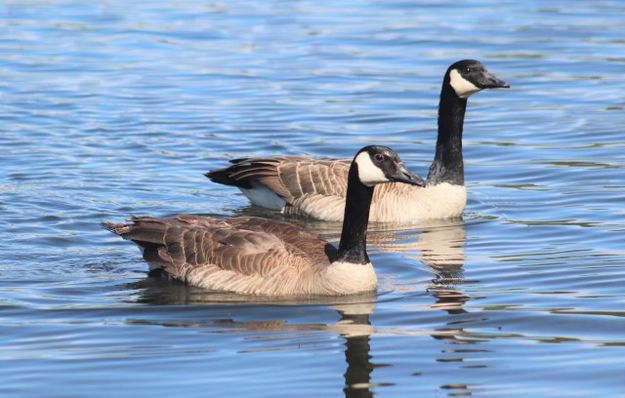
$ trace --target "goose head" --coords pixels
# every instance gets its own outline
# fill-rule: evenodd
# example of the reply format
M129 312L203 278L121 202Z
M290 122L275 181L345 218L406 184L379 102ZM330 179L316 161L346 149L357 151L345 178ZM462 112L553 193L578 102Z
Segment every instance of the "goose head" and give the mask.
M425 186L425 182L419 177L408 170L403 163L395 151L388 147L384 146L371 145L363 148L357 153L353 161L353 165L356 165L358 178L363 185L371 187L378 184L393 182L400 182L420 186Z
M501 80L487 70L481 62L474 60L461 60L453 64L448 68L446 81L451 87L458 97L465 99L474 94L484 89L495 88L507 88L511 87L505 81Z

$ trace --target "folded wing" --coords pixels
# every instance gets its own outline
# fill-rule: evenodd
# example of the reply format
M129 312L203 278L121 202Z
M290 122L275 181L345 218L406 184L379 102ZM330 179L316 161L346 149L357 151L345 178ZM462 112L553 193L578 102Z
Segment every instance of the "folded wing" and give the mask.
M274 158L253 158L233 160L230 167L213 171L206 174L212 181L245 189L253 189L260 184L284 199L287 203L291 204L298 199L308 195L315 195L345 197L347 188L347 178L350 162L349 160L314 159L303 157L276 157Z
M292 294L292 290L301 288L298 283L305 277L310 278L327 266L335 254L334 248L321 239L293 225L250 217L239 217L224 221L205 217L181 215L171 218L135 218L128 224L105 224L106 228L126 239L131 240L143 248L143 258L154 267L163 269L175 279L209 289L249 294Z

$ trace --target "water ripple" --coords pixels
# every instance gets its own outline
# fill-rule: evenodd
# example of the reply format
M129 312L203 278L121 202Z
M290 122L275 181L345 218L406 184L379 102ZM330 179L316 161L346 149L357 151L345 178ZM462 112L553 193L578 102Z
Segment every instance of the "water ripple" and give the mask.
M0 393L4 396L103 396L170 395L275 396L276 390L296 395L361 397L382 396L618 396L623 389L625 249L623 119L624 7L621 2L460 1L312 2L136 2L10 1L0 4L0 108L2 160L0 171L0 323L3 333ZM378 142L394 147L414 170L425 175L434 150L439 83L447 64L460 58L477 58L512 85L510 90L479 93L468 102L464 144L469 201L464 220L428 224L402 231L386 225L372 225L369 250L380 277L380 291L374 296L280 302L217 294L145 277L145 266L136 249L99 228L102 220L122 220L132 215L171 215L181 212L219 216L250 214L280 217L254 208L235 190L209 183L202 174L233 157L274 154L350 157L357 146ZM294 220L336 242L340 225L306 220Z

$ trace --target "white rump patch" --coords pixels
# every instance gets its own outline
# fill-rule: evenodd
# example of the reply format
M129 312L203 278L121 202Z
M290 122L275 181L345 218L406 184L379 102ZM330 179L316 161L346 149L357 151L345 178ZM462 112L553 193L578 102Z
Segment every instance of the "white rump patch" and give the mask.
M450 73L450 84L460 98L466 98L475 93L479 92L481 89L476 86L471 82L462 77L460 73L454 68Z
M364 151L357 156L355 160L358 166L358 175L361 182L365 185L370 187L380 183L389 182L388 178L385 176L383 171L373 163L368 152Z
M286 201L264 185L252 182L253 189L239 188L246 197L255 205L269 209L273 210L277 210L281 211L284 207L286 203Z

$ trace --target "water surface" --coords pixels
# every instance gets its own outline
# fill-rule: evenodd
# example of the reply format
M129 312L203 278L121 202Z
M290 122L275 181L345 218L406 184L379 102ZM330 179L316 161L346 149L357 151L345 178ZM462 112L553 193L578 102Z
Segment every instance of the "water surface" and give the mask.
M81 397L88 396L300 396L395 397L414 396L617 397L625 392L625 231L624 126L625 6L622 2L402 1L135 2L11 1L0 3L0 161L0 395ZM469 201L464 219L417 226L399 231L377 224L370 234L370 254L382 282L377 295L285 302L220 295L145 277L146 266L135 247L100 228L101 220L122 221L132 214L164 216L182 212L220 216L259 214L236 190L209 183L202 174L234 157L275 154L350 157L359 146L377 142L394 147L414 170L424 175L433 156L438 95L443 72L451 61L476 57L513 88L480 93L469 99L464 142ZM296 220L336 241L339 225Z

